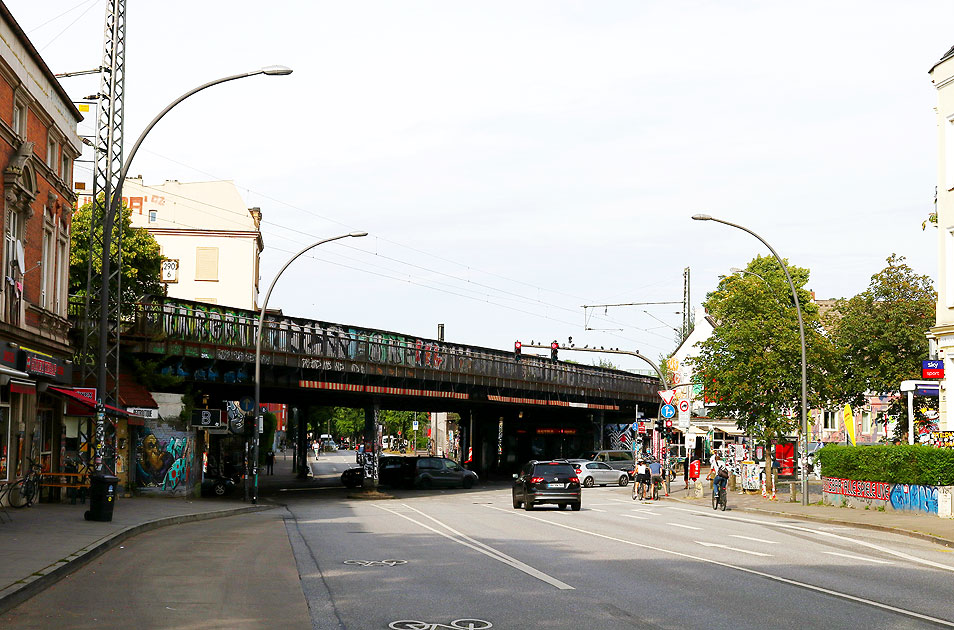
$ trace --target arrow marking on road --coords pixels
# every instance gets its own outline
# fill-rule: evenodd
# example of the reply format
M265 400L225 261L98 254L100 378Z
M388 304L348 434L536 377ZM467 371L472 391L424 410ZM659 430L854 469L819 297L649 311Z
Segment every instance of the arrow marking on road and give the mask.
M838 556L851 559L865 561L874 563L885 564L893 564L889 561L847 554L836 552L823 552L828 555Z
M769 554L731 547L726 545L721 544L704 542L700 541L694 541L699 544L708 547L715 547L746 554L764 557L771 557L771 554Z

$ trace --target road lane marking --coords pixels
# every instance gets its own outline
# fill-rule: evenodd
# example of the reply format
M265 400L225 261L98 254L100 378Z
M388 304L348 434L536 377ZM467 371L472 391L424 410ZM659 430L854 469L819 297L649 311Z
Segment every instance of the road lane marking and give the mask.
M629 514L622 514L621 516L625 517L638 519L643 520L651 520L646 517Z
M648 514L656 516L658 516L661 514L645 509L635 508L631 511L637 512L643 514Z
M834 533L806 527L794 525L715 513L703 510L683 508L673 508L675 509L711 517L772 527L784 528L836 539L840 542L846 542L869 548L879 552L887 554L913 562L947 571L954 572L954 567L918 557L861 540Z
M728 535L735 538L736 538L768 544L778 544L778 541L773 541L752 537L741 535Z
M374 507L405 519L417 525L485 555L528 574L561 590L575 590L573 587L528 565L510 556L466 535L406 504L403 506L443 527L451 533L444 532L398 511L373 503Z
M771 557L771 554L762 553L728 546L723 544L712 543L700 541L694 541L699 544L708 547L714 547L736 552L763 557Z
M671 522L666 524L673 526L679 527L681 528L694 530L701 531L703 528L696 527L677 523L673 523Z
M684 558L735 570L760 577L769 580L832 596L918 619L924 620L948 627L954 628L953 622L856 596L787 578L757 570L703 557L653 546L571 526L566 524L555 522L528 514L518 514L508 510L487 504L486 508L541 522L556 527L567 529L587 536L601 538L640 548L659 552L668 555Z
M883 560L859 556L837 552L832 552L822 552L828 555L838 556L851 559L865 561L874 563L885 564L893 564L889 561Z
M595 508L589 507L588 510L598 512L604 513L607 511Z

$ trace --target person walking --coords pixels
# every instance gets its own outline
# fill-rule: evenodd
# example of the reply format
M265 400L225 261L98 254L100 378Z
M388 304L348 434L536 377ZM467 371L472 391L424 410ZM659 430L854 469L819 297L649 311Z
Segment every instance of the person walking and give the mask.
M273 475L273 469L275 457L274 449L269 449L266 455L265 464L266 462L266 475Z

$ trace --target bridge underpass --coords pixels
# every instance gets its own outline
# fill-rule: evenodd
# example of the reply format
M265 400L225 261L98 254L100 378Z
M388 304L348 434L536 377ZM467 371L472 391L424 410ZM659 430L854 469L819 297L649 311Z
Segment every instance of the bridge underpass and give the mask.
M460 449L465 454L473 447L473 461L469 466L483 476L507 476L530 457L567 457L600 445L604 426L634 422L638 412L653 418L660 404L658 379L644 375L526 355L518 359L510 352L445 342L385 331L268 313L263 330L261 400L304 409L310 406L342 406L366 410L366 437L373 442L375 409L454 412L460 415ZM256 312L168 298L155 298L136 305L134 317L123 329L123 352L160 363L160 372L180 377L218 408L249 395L254 387Z

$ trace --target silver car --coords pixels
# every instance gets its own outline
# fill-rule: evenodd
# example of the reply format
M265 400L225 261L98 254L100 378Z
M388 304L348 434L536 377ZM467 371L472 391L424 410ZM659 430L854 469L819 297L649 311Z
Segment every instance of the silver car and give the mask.
M627 473L613 468L604 462L592 461L577 459L568 460L576 471L582 486L586 487L613 485L617 485L623 487L627 486L629 482L629 477Z

